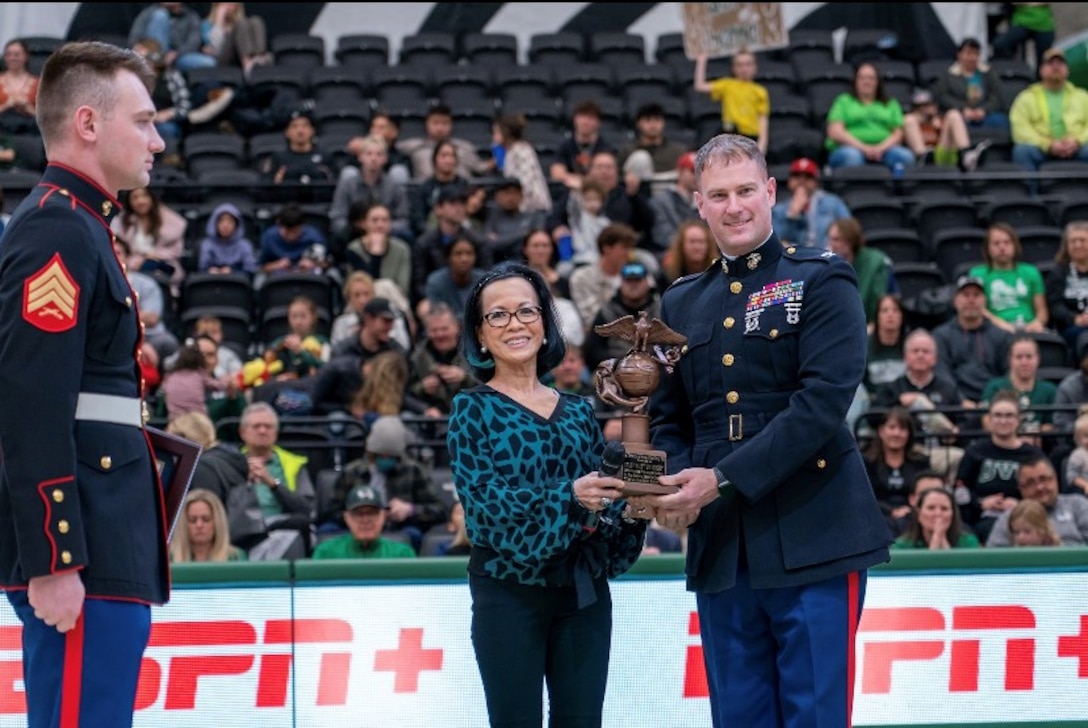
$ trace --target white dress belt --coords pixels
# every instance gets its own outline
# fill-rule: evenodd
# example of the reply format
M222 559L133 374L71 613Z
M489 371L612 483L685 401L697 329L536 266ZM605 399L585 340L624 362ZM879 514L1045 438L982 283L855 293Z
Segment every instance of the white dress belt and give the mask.
M86 392L79 392L74 419L104 422L137 427L143 427L142 406L141 398Z

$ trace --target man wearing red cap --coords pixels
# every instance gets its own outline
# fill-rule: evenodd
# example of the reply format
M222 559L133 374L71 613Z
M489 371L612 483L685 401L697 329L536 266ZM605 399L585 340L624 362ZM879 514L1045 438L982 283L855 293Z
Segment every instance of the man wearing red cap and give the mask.
M773 226L783 242L824 249L828 248L827 237L830 226L836 220L851 216L851 212L845 202L837 195L821 188L819 182L819 167L812 159L801 157L791 163L787 185L789 192L775 203L772 213Z

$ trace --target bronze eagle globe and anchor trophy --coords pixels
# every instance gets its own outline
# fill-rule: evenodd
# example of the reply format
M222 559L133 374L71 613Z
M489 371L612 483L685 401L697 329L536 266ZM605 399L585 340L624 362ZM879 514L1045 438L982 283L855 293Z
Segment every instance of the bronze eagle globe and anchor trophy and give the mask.
M687 337L674 331L657 318L651 319L647 311L639 311L638 316L628 315L609 323L595 326L593 331L604 337L616 337L632 342L632 347L624 356L603 361L595 368L594 381L597 394L608 404L631 409L622 416L622 440L626 453L619 476L625 483L623 491L626 496L675 493L679 488L658 483L658 476L666 474L666 452L650 448L649 417L645 412L650 396L660 384L660 366L670 375L686 348Z

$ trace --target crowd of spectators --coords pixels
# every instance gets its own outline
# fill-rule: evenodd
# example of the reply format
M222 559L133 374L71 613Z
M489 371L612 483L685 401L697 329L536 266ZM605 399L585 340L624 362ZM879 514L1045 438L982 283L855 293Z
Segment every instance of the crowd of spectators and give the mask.
M196 69L236 66L248 78L274 63L263 22L238 3L215 3L205 19L183 3L156 3L139 14L128 39L156 68L156 124L178 152L159 165L186 168L186 139L209 129L229 138L267 112L279 144L252 158L258 184L286 190L273 207L258 208L246 195L215 199L199 219L164 199L162 184L130 191L114 224L119 256L139 297L146 337L144 365L152 410L159 421L206 446L172 556L177 561L310 557L382 557L465 552L464 532L440 445L453 394L476 383L458 348L465 297L488 266L506 259L522 259L545 276L555 295L569 354L548 378L554 386L594 398L606 437L619 438L618 415L592 391L592 372L603 361L624 355L624 342L597 334L594 327L642 310L656 316L661 291L682 276L704 272L718 255L693 200L696 139L674 127L664 104L646 98L631 110L629 128L606 127L604 104L590 97L565 103L569 132L546 156L534 144L534 120L512 108L495 111L488 140L459 137L457 107L431 103L416 134L401 136L400 119L391 109L367 108L367 125L332 147L318 133L319 107L310 99L256 101L251 92L188 81ZM1065 224L1055 264L1046 268L1024 260L1017 225L991 222L977 260L953 277L944 314L923 322L906 307L893 258L865 242L868 230L827 182L850 166L978 168L994 139L980 130L1006 133L1011 159L1032 172L1048 159L1088 159L1088 93L1069 82L1066 55L1048 44L1043 22L1019 14L993 49L1000 56L1033 33L1038 80L1009 99L975 39L966 38L930 87L912 89L907 110L885 87L879 61L856 62L851 84L828 105L823 148L785 161L773 223L785 244L823 247L855 267L870 329L869 364L851 416L893 535L901 547L949 548L1050 542L1053 536L1023 502L1039 501L1063 545L1088 540L1088 425L1077 412L1088 400L1088 221ZM760 56L744 51L733 56L729 76L711 78L705 55L694 59L691 90L720 104L720 129L748 135L766 151L774 137L775 99L760 82ZM281 280L309 278L325 285L294 291L278 308L254 303L242 317L248 335L238 336L221 308L195 312L184 308L191 280L245 280L257 302ZM31 133L36 77L27 70L26 44L14 39L6 44L0 83L0 165L18 163L3 135ZM336 445L355 459L330 464L326 446L298 439L298 432L320 430L331 443L350 425L363 434L353 443ZM1041 345L1057 341L1067 354L1066 369L1041 368ZM651 550L682 550L680 535L658 533ZM309 186L329 192L320 202L291 192Z

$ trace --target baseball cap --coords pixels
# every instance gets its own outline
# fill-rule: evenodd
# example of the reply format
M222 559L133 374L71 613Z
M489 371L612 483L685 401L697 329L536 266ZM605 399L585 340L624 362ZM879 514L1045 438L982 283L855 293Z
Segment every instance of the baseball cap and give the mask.
M373 454L389 456L403 457L405 453L408 435L408 431L398 416L386 415L377 418L372 424L366 440L366 451Z
M292 110L290 114L290 119L293 120L300 118L304 118L313 123L314 119L313 114L309 110L301 108Z
M506 176L499 179L495 186L495 190L501 190L515 188L522 189L522 183L518 178Z
M349 492L345 500L345 509L349 511L361 507L368 506L383 509L386 507L382 494L376 489L369 485L358 485Z
M810 176L818 180L819 176L819 168L815 161L809 158L802 157L795 160L791 163L789 170L790 175L798 174Z
M390 300L386 298L375 297L368 302L363 309L363 313L369 315L382 317L391 320L397 319L397 313Z
M645 264L637 261L633 261L624 265L621 271L621 275L623 279L642 279L646 278L648 274L648 270Z
M676 164L677 170L684 169L694 171L695 167L695 153L689 151L680 156Z
M454 183L441 186L437 191L434 198L434 204L439 204L453 202L466 202L468 198L467 192L462 185Z
M982 280L976 277L967 275L964 275L959 277L956 283L956 291L958 292L969 286L975 286L983 292L985 293L985 286Z
M1043 54L1042 59L1044 63L1048 62L1055 58L1059 58L1064 62L1068 62L1063 50L1059 48L1053 48L1053 47L1046 50Z
M911 98L911 102L913 106L919 106L934 103L934 97L930 91L923 89L919 89L914 92Z

